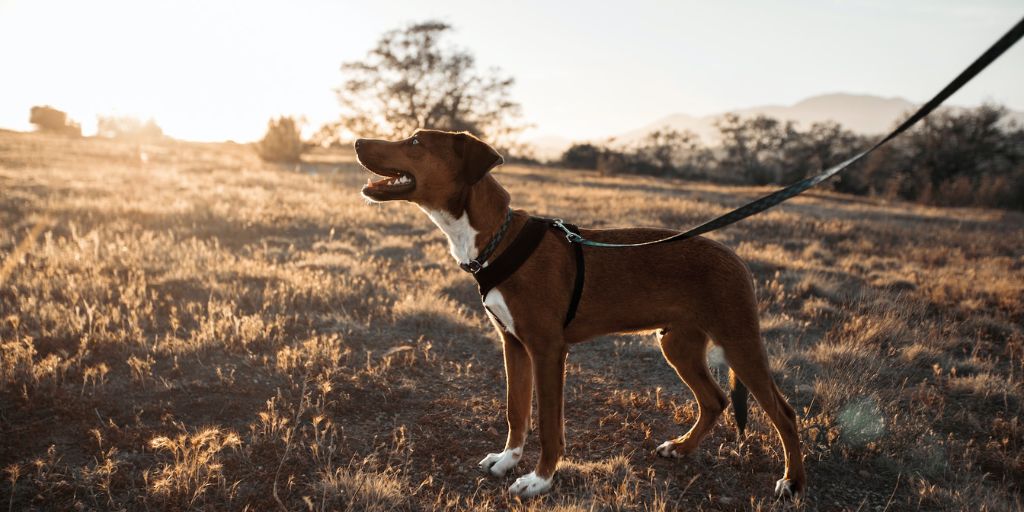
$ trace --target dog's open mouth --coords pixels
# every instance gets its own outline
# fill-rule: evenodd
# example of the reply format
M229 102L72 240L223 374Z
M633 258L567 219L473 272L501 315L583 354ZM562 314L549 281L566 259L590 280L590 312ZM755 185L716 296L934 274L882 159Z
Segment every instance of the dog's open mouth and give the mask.
M366 168L370 171L385 178L374 181L374 178L368 178L366 184L362 189L362 193L367 196L373 198L385 198L385 196L391 197L409 192L415 189L416 183L415 178L409 173L398 170L377 170Z

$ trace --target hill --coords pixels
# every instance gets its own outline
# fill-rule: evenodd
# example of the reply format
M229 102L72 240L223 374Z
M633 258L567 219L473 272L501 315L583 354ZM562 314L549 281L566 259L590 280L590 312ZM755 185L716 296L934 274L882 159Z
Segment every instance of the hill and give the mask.
M839 93L814 96L790 105L769 105L730 110L742 117L765 115L783 120L793 121L805 128L816 122L834 121L857 133L870 135L881 134L891 129L898 120L918 106L914 103L899 97L888 98L871 95ZM638 141L653 131L666 128L682 131L691 131L699 135L706 144L715 144L717 140L717 131L713 123L727 112L704 116L693 116L683 113L670 114L640 127L623 133L609 135L618 144L628 144ZM536 140L539 156L555 158L571 145L567 140L550 137ZM1007 119L1024 125L1024 112L1012 111ZM955 110L961 107L947 107Z

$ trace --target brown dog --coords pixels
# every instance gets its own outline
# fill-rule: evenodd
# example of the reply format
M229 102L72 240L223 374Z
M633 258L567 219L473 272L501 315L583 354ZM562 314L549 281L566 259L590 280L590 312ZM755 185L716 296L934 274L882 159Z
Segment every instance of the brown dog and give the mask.
M521 266L483 297L484 306L502 336L507 380L508 438L503 452L486 455L479 466L500 477L520 461L528 432L534 389L538 404L541 456L534 471L517 479L509 490L514 496L531 497L549 490L556 467L564 451L563 422L563 389L568 346L608 333L661 330L658 337L664 356L695 396L700 411L695 425L685 434L657 447L660 456L679 457L695 450L727 405L726 397L709 373L705 357L709 339L720 346L738 384L733 395L740 431L746 418L744 384L768 414L783 442L786 474L776 484L776 494L792 498L805 491L805 478L795 414L772 379L760 335L755 295L749 270L736 254L721 244L705 238L634 248L585 248L582 296L575 316L567 326L563 324L572 301L577 265L573 250L559 231L549 228ZM491 253L498 259L528 224L529 215L519 210L509 213L510 196L488 171L504 161L496 151L470 134L420 130L407 140L359 140L354 144L359 162L374 173L388 178L366 184L361 193L370 201L406 200L419 206L448 237L451 253L465 269L478 258L485 268ZM675 234L667 229L638 229L580 230L584 238L613 243L637 243Z

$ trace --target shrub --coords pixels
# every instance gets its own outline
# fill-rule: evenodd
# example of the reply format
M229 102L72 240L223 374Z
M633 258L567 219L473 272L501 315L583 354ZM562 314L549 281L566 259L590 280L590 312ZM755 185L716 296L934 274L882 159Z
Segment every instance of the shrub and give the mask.
M271 119L268 123L268 129L262 140L257 143L256 147L260 158L266 161L291 163L298 162L303 148L299 128L294 119L285 115L276 119Z
M597 168L602 149L590 143L578 143L573 145L564 152L560 160L564 166L572 168L593 170Z
M30 123L34 124L39 131L51 132L66 135L77 136L81 136L81 128L79 124L68 118L66 113L49 106L32 106L30 113Z

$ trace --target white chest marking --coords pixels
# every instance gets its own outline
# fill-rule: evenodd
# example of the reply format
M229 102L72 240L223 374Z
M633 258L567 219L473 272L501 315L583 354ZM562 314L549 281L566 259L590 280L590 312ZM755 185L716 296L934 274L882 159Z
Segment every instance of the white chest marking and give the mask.
M478 250L476 246L476 239L478 232L470 225L468 213L464 213L457 219L447 212L443 211L437 211L420 207L438 227L444 232L448 239L451 255L460 263L466 263L478 256Z
M478 233L470 224L468 214L464 213L457 219L447 212L428 209L420 207L447 237L451 254L460 263L465 263L477 257L479 251L476 246L476 237ZM488 313L494 316L505 328L510 333L515 335L513 318L502 294L496 289L491 289L483 300Z
M515 335L513 318L506 302L503 296L499 290L495 288L489 291L483 301L486 310L498 320L504 326L505 330L511 334Z

